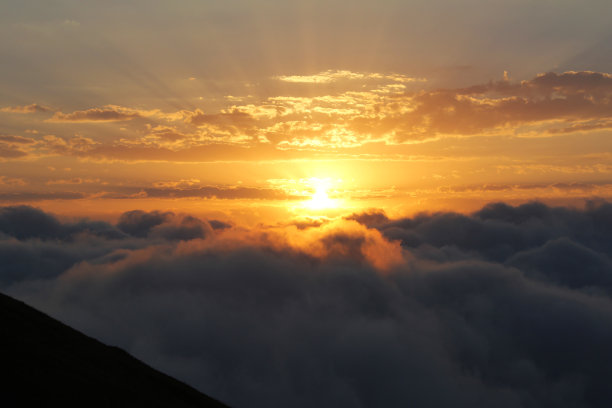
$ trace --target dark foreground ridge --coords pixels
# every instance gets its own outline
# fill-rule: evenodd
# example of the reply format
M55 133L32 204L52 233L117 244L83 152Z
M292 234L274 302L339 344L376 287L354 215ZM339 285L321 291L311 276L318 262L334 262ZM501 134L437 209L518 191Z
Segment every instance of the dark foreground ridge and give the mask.
M108 346L75 330L13 298L0 294L0 359L4 380L0 386L1 396L0 404L4 407L44 406L115 407L198 407L223 408L227 406L203 394L191 387L148 366L117 347Z

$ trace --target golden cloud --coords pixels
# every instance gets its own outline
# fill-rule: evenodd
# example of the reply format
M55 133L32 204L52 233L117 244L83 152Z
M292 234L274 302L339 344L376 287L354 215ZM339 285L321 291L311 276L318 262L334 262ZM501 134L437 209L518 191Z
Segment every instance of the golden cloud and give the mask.
M296 75L278 76L274 78L284 82L296 83L325 84L341 80L387 80L404 83L413 82L423 82L427 80L420 78L415 78L397 74L365 73L354 72L347 70L328 70L312 75Z
M200 109L163 112L158 109L147 110L111 105L66 113L56 112L48 122L122 122L140 119L128 128L130 132L103 142L96 136L79 139L46 137L37 149L58 154L68 154L124 160L227 160L227 154L211 158L216 150L228 153L232 150L211 145L239 145L253 152L237 151L236 161L246 157L256 158L261 144L270 144L264 158L286 157L285 152L307 150L337 154L376 143L391 145L415 143L447 137L466 137L482 135L514 135L524 137L551 137L557 134L606 130L612 128L612 75L590 71L540 74L530 80L512 83L509 79L462 88L407 90L408 77L373 73L357 73L349 71L325 71L312 76L289 76L277 78L285 82L326 83L343 79L362 85L358 90L328 90L327 94L306 96L289 92L283 95L273 95L256 102L252 96L243 106L233 97L232 105L217 111L205 112ZM21 157L27 154L18 144L31 139L5 135L0 141L0 156L5 157Z

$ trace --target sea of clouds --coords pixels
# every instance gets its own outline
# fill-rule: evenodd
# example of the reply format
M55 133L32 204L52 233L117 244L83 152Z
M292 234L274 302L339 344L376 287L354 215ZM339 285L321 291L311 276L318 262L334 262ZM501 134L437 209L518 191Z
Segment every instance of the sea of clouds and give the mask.
M123 348L149 364L235 407L488 407L610 407L612 397L612 203L590 201L584 209L552 207L536 202L514 207L499 202L470 215L454 213L423 214L392 221L376 210L321 224L300 223L247 229L220 221L167 212L125 212L116 224L89 220L68 222L26 205L0 208L0 291L20 299L97 339Z

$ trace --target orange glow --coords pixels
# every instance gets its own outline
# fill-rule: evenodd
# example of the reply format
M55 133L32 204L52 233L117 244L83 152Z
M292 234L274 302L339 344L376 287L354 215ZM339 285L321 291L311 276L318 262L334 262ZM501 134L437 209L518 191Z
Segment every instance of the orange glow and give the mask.
M378 271L383 273L402 263L411 255L403 251L399 241L390 240L384 237L378 230L365 227L355 221L338 219L331 221L327 220L311 228L299 229L294 225L285 225L276 227L264 226L258 226L251 229L232 229L217 236L213 239L199 239L181 242L176 249L177 253L185 254L208 249L227 251L247 245L251 247L256 246L273 248L277 250L292 249L321 260L339 257L370 265Z
M259 94L255 83L244 89L221 89L211 106L198 102L187 110L161 106L154 100L141 106L119 100L114 104L86 104L63 110L38 103L0 106L0 115L8 128L0 137L0 205L29 204L71 217L100 215L107 220L133 209L185 212L253 225L303 217L338 218L370 208L381 208L390 216L402 216L422 211L471 211L491 201L522 202L535 200L579 205L590 197L612 198L612 121L604 114L605 102L612 92L592 86L599 82L612 84L612 74L592 72L543 73L521 81L508 79L472 87L435 89L418 77L397 73L325 70L304 75L276 72L268 78L278 86L289 86L283 91ZM523 116L522 106L534 106L533 115Z

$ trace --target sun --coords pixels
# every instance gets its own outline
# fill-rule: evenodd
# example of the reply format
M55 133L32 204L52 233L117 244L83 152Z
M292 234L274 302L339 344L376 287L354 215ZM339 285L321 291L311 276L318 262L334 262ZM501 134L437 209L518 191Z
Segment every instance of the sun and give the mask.
M309 180L314 192L311 197L310 200L305 203L306 207L312 210L317 210L332 209L338 207L339 204L337 199L330 198L328 192L331 186L331 179L321 179L313 178Z
M289 195L301 198L297 201L293 201L285 202L289 211L300 216L311 217L327 217L345 211L348 204L348 197L345 196L346 192L344 188L338 187L343 183L343 179L329 177L325 178L311 177L310 178L290 179L270 179L268 182L283 189Z

